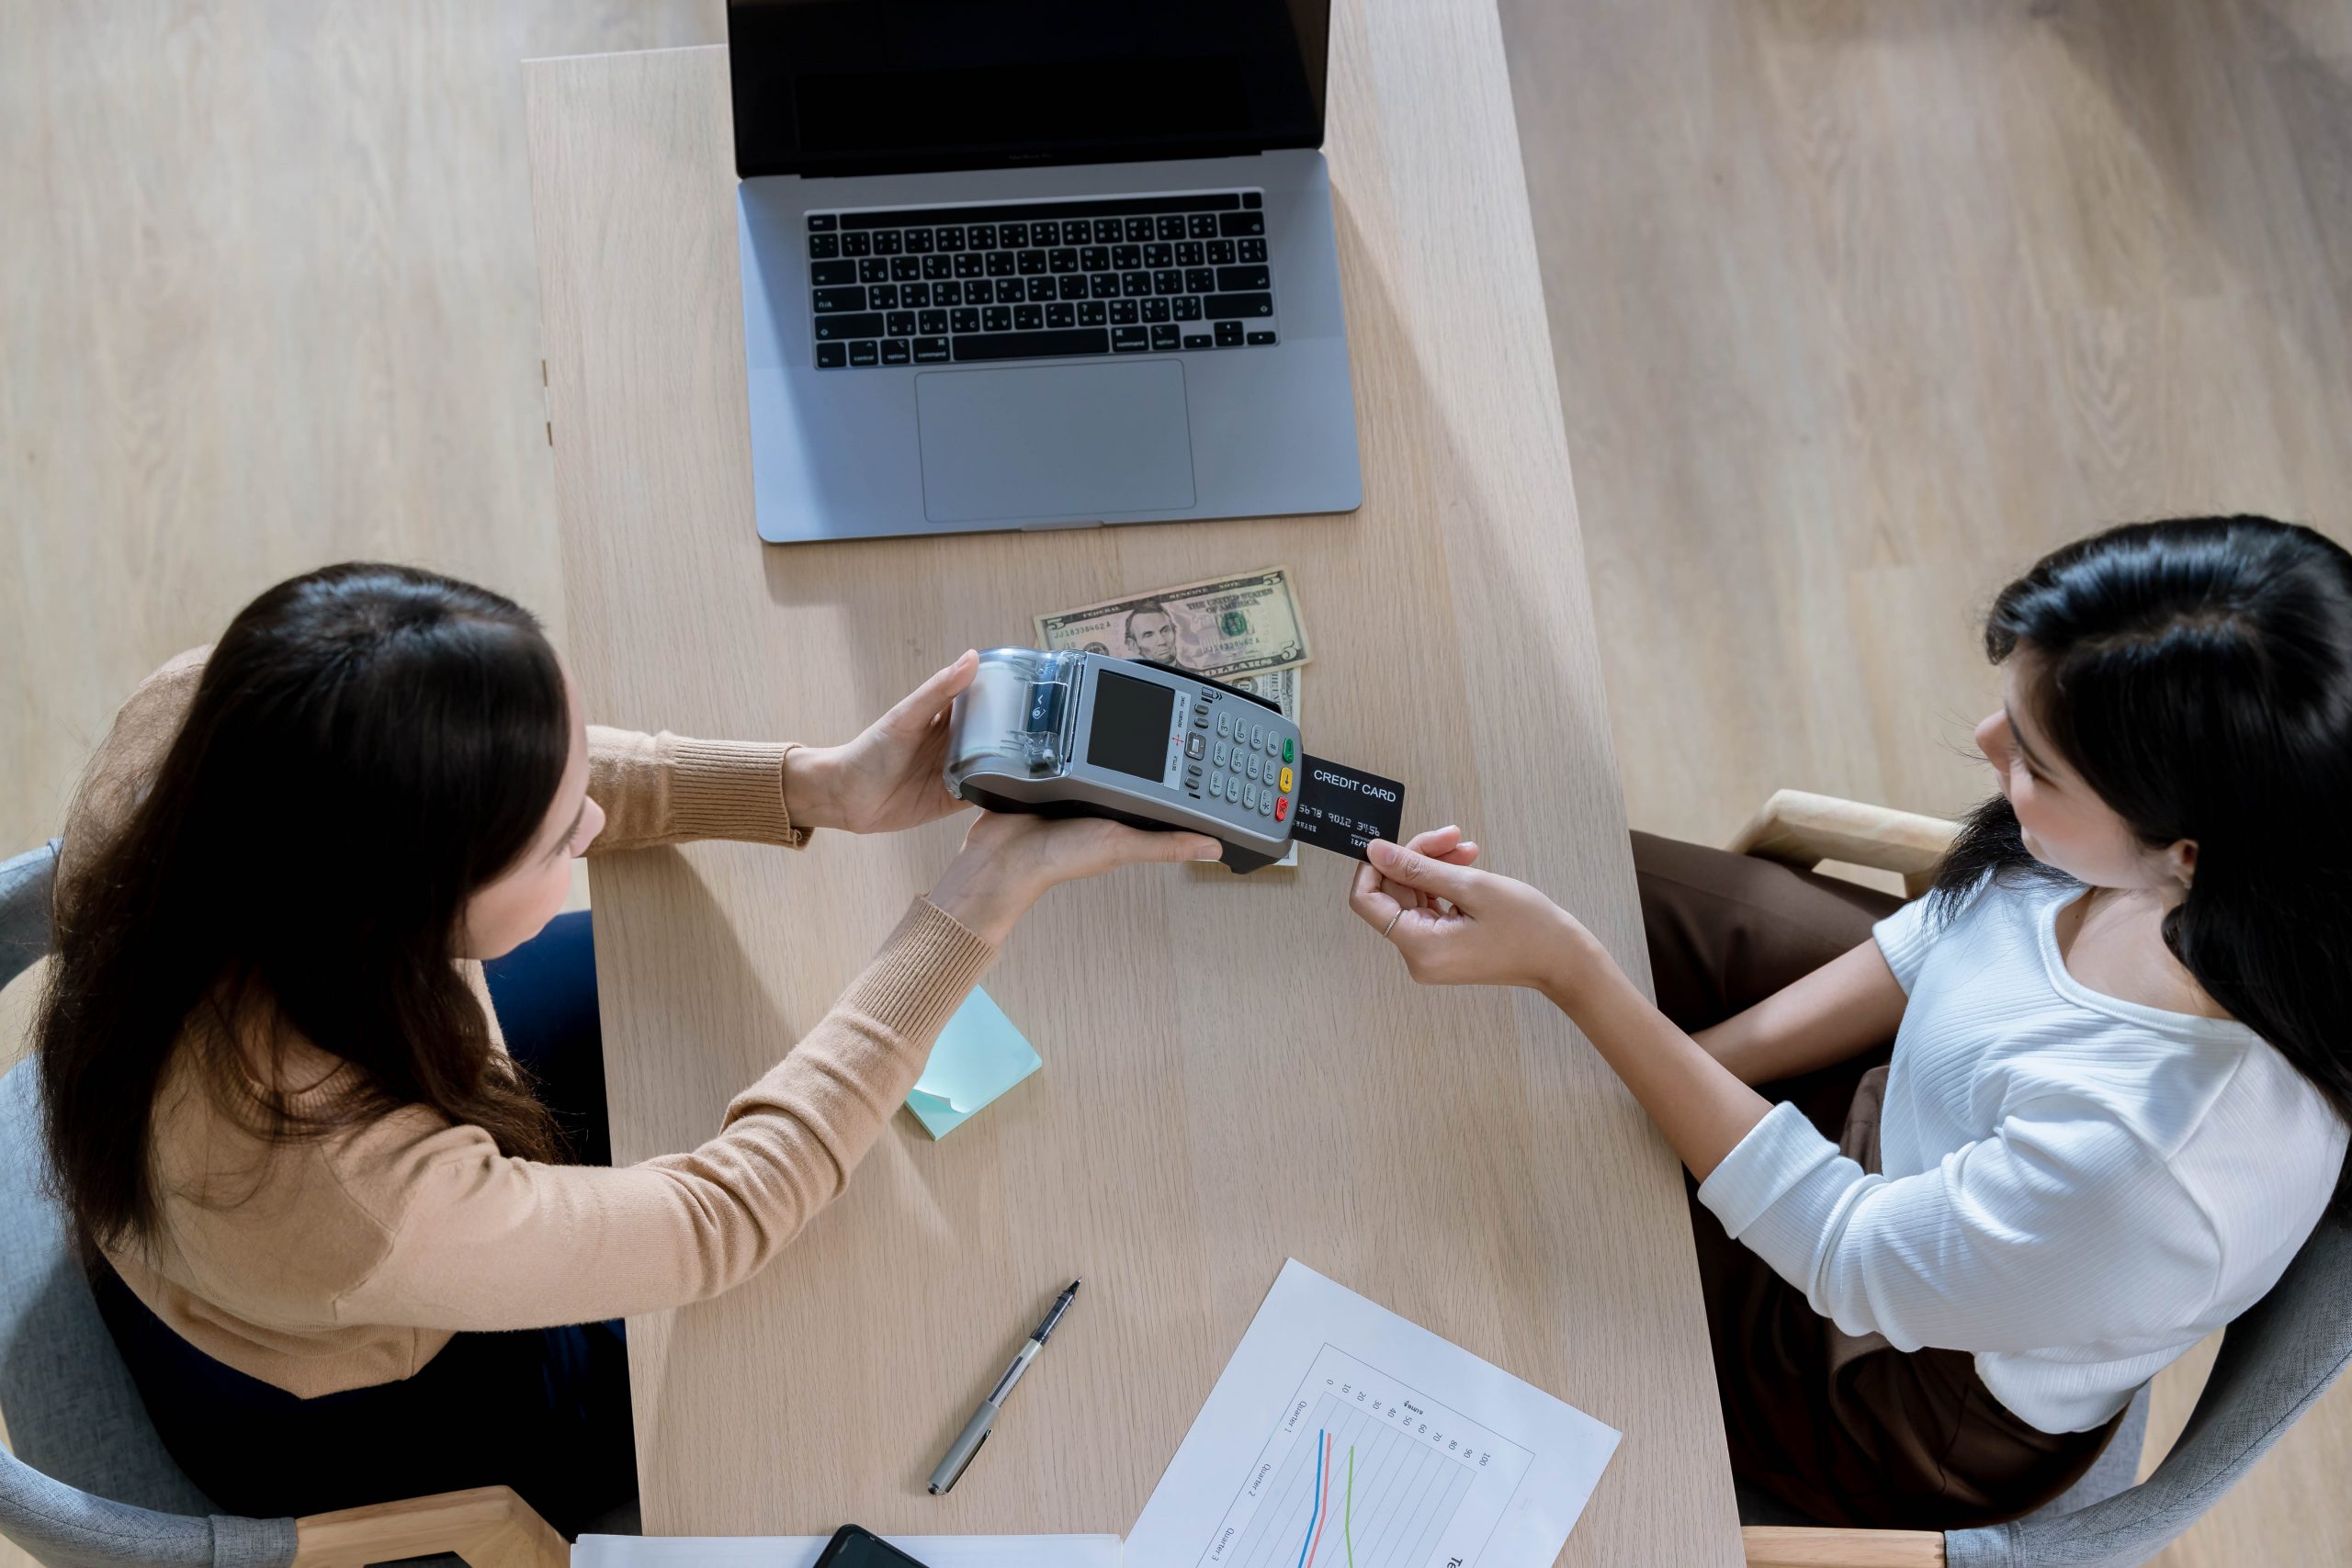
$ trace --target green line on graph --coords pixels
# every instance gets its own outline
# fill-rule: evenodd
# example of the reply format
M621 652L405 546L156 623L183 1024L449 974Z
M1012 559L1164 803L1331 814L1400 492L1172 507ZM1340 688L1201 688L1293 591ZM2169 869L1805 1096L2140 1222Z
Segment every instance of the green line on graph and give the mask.
M1349 1467L1343 1518L1343 1539L1346 1544L1349 1568L1354 1568L1352 1553L1351 1523L1352 1474L1354 1451L1351 1444L1349 1452Z

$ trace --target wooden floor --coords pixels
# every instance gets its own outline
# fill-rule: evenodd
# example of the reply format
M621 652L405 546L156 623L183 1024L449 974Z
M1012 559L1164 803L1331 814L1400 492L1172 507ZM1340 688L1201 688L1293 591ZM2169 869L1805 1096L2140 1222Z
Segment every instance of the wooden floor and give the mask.
M2352 536L2352 13L2339 1L1503 0L1520 118L1631 819L1641 828L1719 840L1774 785L1797 785L1947 813L1983 792L1966 735L1995 688L1974 649L1973 618L1995 588L2046 547L2103 521L2198 510L2267 510ZM538 378L538 323L515 62L530 55L707 41L724 29L720 4L453 0L366 6L234 0L0 4L0 526L15 557L0 573L0 854L53 832L76 773L123 693L163 656L211 636L253 592L301 568L360 553L419 560L514 592L563 632ZM2352 1562L2352 1383L2339 1389L2162 1562L2201 1565ZM2157 1454L2193 1399L2204 1356L2159 1380ZM0 1062L17 1049L28 987L0 998Z

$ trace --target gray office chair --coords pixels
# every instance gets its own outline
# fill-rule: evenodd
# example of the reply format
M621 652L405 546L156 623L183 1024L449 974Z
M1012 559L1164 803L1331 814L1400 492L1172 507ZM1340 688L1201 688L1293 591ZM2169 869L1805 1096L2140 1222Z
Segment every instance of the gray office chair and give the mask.
M2231 1325L2185 1430L2146 1482L2132 1485L2143 1447L2149 1392L2141 1389L2109 1450L2075 1486L2035 1513L2004 1525L1950 1532L1845 1529L1793 1524L1772 1500L1741 1495L1748 1568L1820 1568L1826 1564L1883 1563L1912 1568L2125 1568L2146 1562L2189 1528L2230 1489L2352 1362L2352 1223L2333 1214L2322 1222L2273 1290ZM1808 871L1826 859L1899 873L1915 897L1956 830L1949 821L1824 796L1781 790L1727 847Z
M434 1564L479 1568L562 1568L570 1557L564 1541L508 1488L496 1487L305 1518L252 1519L220 1515L164 1450L100 1315L56 1204L46 1190L38 1075L28 1060L0 1077L0 1411L15 1452L0 1450L0 1533L51 1568L351 1568L436 1553ZM0 864L0 986L7 983L48 951L55 841Z

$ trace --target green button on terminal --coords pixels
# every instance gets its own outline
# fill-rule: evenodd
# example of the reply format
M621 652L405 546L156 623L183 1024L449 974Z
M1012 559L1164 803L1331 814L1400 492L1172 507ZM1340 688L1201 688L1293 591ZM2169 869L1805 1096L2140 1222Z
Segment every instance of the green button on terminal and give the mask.
M1291 739L1285 739L1283 743L1282 752L1283 761L1287 762L1295 761L1294 744Z

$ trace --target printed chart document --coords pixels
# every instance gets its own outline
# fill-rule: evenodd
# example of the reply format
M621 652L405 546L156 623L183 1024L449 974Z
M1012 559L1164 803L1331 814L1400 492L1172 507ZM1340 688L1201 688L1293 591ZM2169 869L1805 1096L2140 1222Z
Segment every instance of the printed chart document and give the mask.
M571 1553L571 1568L811 1568L830 1537L673 1538L587 1535L581 1538ZM1122 1544L1116 1536L972 1537L887 1536L883 1538L929 1568L1119 1568Z
M1617 1431L1291 1259L1286 1264L1125 1541L1127 1568L1546 1568L1555 1562L1621 1437Z

